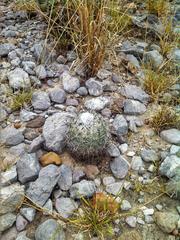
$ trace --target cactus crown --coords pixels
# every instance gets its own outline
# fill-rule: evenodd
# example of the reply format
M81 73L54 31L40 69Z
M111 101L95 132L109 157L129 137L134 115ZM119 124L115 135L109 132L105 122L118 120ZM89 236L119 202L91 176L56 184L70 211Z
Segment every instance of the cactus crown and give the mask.
M106 146L109 139L109 130L108 126L103 118L100 114L88 112L85 112L81 113L71 122L67 136L67 146L70 151L76 155L80 157L91 157L96 156L102 153Z

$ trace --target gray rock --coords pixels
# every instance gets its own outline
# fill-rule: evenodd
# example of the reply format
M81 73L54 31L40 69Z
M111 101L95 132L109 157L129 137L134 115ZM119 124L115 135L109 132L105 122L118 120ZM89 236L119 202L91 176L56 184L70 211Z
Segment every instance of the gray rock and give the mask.
M47 110L51 105L49 97L47 93L42 91L36 91L38 92L34 92L32 96L32 106L35 108L33 109L40 110Z
M13 155L14 155L18 160L20 156L26 152L25 144L23 143L21 143L17 145L9 148L9 153Z
M110 78L112 76L112 72L109 71L105 69L100 69L97 74L97 77L102 80L105 79Z
M33 153L40 149L43 145L43 144L45 141L42 135L38 136L37 138L33 139L33 140L30 145L28 151L29 153Z
M71 167L70 167L66 165L62 164L60 167L60 177L58 181L58 186L59 184L60 189L65 191L69 190L72 184L72 172Z
M6 57L10 52L11 51L15 49L15 46L13 44L7 43L3 43L5 44L0 44L0 57Z
M101 97L94 98L87 100L86 100L84 104L87 109L89 110L100 111L102 110L110 104L110 99L108 97L104 97L100 96Z
M118 148L114 143L110 143L107 147L107 154L108 152L109 156L114 157L118 157L120 154L120 152Z
M58 222L53 219L49 219L47 220L41 224L40 224L36 230L35 235L35 240L51 240L49 239L58 240L65 240L65 234L62 228L58 223Z
M132 100L128 99L124 101L124 112L125 114L136 115L140 115L146 112L146 106L138 101L134 100Z
M84 173L83 169L76 167L78 168L75 167L73 171L73 183L79 182L85 175L85 171Z
M152 50L154 51L151 51L144 53L144 61L146 64L150 64L154 69L158 69L161 65L163 62L163 56L156 50Z
M179 145L180 145L180 130L176 129L168 129L170 130L165 130L160 133L160 137L165 141L172 144Z
M172 232L176 229L179 218L179 215L178 214L174 214L170 212L156 212L155 215L155 220L157 224L163 232L167 233L171 233Z
M85 82L87 83L85 83L90 95L94 96L98 96L102 95L103 91L103 87L102 83L99 83L101 82L95 80L94 78L90 78L90 79Z
M15 69L9 72L7 76L8 78L10 87L14 89L27 89L31 87L31 85L29 76L23 69L19 68L15 68Z
M42 80L46 79L47 75L46 70L44 66L45 65L37 65L39 66L35 67L35 70L34 68L37 78L38 76L38 79Z
M51 102L52 101L56 103L60 103L58 104L64 103L66 99L66 95L64 90L59 88L53 88L55 89L51 90L50 95Z
M22 131L20 131L20 130L10 126L9 126L5 128L1 131L0 138L0 143L3 144L10 146L18 145L19 144L24 141L24 137L22 133Z
M156 152L155 150L149 149L143 149L141 152L141 156L144 161L147 162L154 162L160 160L159 156Z
M16 239L17 240L32 240L30 238L26 237L26 231L23 231L19 233Z
M19 230L19 232L24 230L26 227L28 223L28 222L24 217L19 214L16 219L16 228L18 232Z
M88 92L86 88L85 87L81 87L77 89L77 94L79 94L81 96L87 96L88 94Z
M48 200L43 207L43 208L47 210L46 211L42 213L45 215L47 215L52 214L53 210L53 203L50 198L49 200L48 198Z
M51 194L53 189L57 183L60 175L60 168L56 166L51 164L45 167L40 170L38 179L34 182L30 183L30 185L26 193L29 198L35 203L40 205L43 206L49 198Z
M170 154L175 155L173 154L178 154L180 151L180 146L172 145L170 149Z
M75 106L75 107L79 105L79 103L77 99L69 98L66 100L66 105L69 106Z
M144 164L141 157L137 156L133 156L131 163L131 167L133 170L138 171L143 168L144 168Z
M32 181L34 181L38 176L40 170L40 166L39 163L38 158L37 158L35 153L31 153L33 154L25 154L21 156L17 163L17 167L18 179L22 184Z
M28 111L24 109L23 108L20 112L20 119L22 122L26 122L32 120L37 117L37 114L33 112Z
M96 189L95 183L92 181L82 180L81 182L73 184L70 189L70 194L71 198L76 199L80 199L82 197L90 197L95 193Z
M138 133L137 127L142 127L144 124L143 120L136 116L133 116L129 115L127 116L126 117L127 122L128 120L129 126L129 130L136 133L137 131Z
M28 207L24 207L20 209L20 211L21 215L25 217L29 222L32 222L33 221L35 217L36 211L34 208Z
M16 215L11 213L7 213L1 216L0 217L0 224L1 222L0 227L0 233L8 229L13 225L16 220Z
M17 240L17 238L16 238L18 233L17 232L16 227L14 226L4 232L2 235L2 237L0 233L1 240L15 240L16 239ZM24 240L26 239L22 239L20 240Z
M172 156L167 156L163 162L161 164L160 169L159 167L160 174L169 178L175 177L177 173L178 169L180 169L180 157L179 157L175 155L170 155Z
M1 107L1 104L0 106L0 123L6 120L7 116L7 113L5 109Z
M115 183L115 178L111 176L107 176L103 178L103 183L105 186L110 184Z
M70 217L73 213L78 207L78 205L73 199L65 197L61 197L61 198L56 199L55 205L56 209L61 216L65 218L66 218Z
M113 122L113 124L112 124L115 131L115 133L116 135L121 137L122 135L126 135L128 132L128 124L126 120L123 115L117 114Z
M115 196L119 195L121 192L123 188L123 181L120 181L106 185L106 192Z
M138 60L134 55L128 54L126 56L127 61L135 68L138 69L140 69L140 65Z
M137 219L135 216L128 216L125 221L126 221L126 222L130 227L135 228L136 227Z
M3 186L7 186L11 184L12 183L16 182L17 180L17 175L16 166L12 166L11 168L6 170L5 172L1 172L1 176L0 177L1 177L1 181L0 185Z
M120 156L118 157L117 157L110 162L110 167L113 174L116 178L123 179L127 174L130 167L129 163L127 161L124 157Z
M122 200L121 206L121 210L126 211L130 210L132 208L130 202L126 200Z
M121 95L125 96L127 98L131 99L138 100L143 103L147 103L150 99L149 95L144 92L141 88L136 86L137 85L132 85L126 84L125 86L120 89L120 91Z
M14 211L21 205L24 198L24 186L20 186L19 184L12 184L12 185L5 187L1 188L0 208L0 215L3 214Z
M69 113L65 113L61 112L63 113L56 113L52 116L47 119L44 125L43 130L43 136L45 140L45 147L49 150L51 150L57 152L62 152L62 151L65 146L65 142L66 136L68 129L68 125L70 122L73 116L73 115Z
M62 84L63 82L63 87L66 92L71 93L75 92L80 86L80 83L78 78L74 77L71 76L68 72L64 72L61 76Z

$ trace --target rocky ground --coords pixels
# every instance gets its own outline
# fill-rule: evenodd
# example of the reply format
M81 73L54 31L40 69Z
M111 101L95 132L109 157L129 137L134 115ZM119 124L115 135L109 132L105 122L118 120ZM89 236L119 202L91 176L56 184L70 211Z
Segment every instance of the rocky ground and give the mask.
M158 45L148 43L138 39L124 40L117 48L117 63L105 62L96 77L83 81L82 72L70 71L76 56L72 50L63 55L53 49L54 43L50 37L45 44L45 36L46 24L36 15L32 20L24 11L15 11L2 0L0 6L0 108L0 157L1 179L0 216L0 240L12 240L85 239L89 238L86 234L74 230L64 223L53 218L51 213L57 213L65 219L71 217L74 212L80 211L82 204L79 200L80 196L90 198L97 192L103 192L115 196L119 195L116 200L120 204L120 213L128 213L125 217L117 219L113 222L114 239L161 240L180 240L180 199L171 198L167 194L163 194L164 186L171 180L180 180L180 130L174 128L162 131L159 135L145 123L155 107L150 101L150 97L141 87L139 83L143 77L143 73L139 58L145 57L145 61L151 61L157 68L163 61L163 57L160 53ZM105 153L97 159L83 161L69 153L66 148L66 136L70 122L81 112L86 112L81 118L91 117L91 111L99 112L110 128L111 136ZM12 98L19 89L29 89L32 93L32 101L16 112L12 110L10 103ZM124 60L133 69L133 73L117 71ZM177 83L168 93L173 96L180 96L180 84ZM175 49L172 56L178 65L180 62L180 49ZM47 209L49 213L40 211L31 206L30 202ZM143 28L143 21L139 21L136 15L133 20L135 24ZM155 32L160 25L156 25L156 29L151 25ZM95 236L91 236L90 239L99 239ZM178 21L175 28L178 32ZM176 17L179 21L179 11Z

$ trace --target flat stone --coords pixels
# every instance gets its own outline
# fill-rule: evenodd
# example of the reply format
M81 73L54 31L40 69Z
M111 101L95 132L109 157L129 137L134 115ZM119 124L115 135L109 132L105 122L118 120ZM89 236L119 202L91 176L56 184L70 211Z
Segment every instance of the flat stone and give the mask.
M95 183L92 181L83 180L78 183L73 184L70 189L70 194L71 198L76 199L80 199L82 197L89 197L93 196L94 192L95 194L96 188Z
M107 176L103 178L103 183L105 186L110 184L115 183L115 178L111 176Z
M64 90L59 88L55 88L51 90L49 95L50 95L51 102L52 100L53 102L61 104L65 102L66 98L66 94Z
M28 111L24 109L23 108L20 112L20 119L22 122L26 122L32 120L37 117L37 114L33 112Z
M26 227L28 223L28 222L24 217L19 214L16 219L16 228L19 232L24 230Z
M152 162L159 161L160 159L159 155L157 154L155 150L149 149L143 149L141 152L141 156L144 161L147 162Z
M37 91L33 93L32 98L32 106L35 108L33 109L40 110L47 110L51 105L49 97L47 93L42 91Z
M150 99L149 95L143 90L139 87L135 86L137 85L132 85L126 84L125 86L120 89L120 91L121 95L125 96L127 98L131 99L138 100L143 103L147 103Z
M74 92L80 87L80 83L78 78L74 77L71 76L68 72L64 72L61 76L61 78L64 90L69 93L73 93Z
M60 189L65 191L69 190L72 184L72 171L71 167L68 166L63 164L63 165L60 166L60 177L58 181L58 186L59 184Z
M60 168L52 164L45 167L40 170L38 179L34 182L30 183L30 185L26 192L27 196L35 203L40 205L43 206L49 198L53 190L59 179L60 175Z
M87 83L85 83L90 95L93 96L98 96L102 95L103 91L103 86L101 82L97 81L93 78L90 78L90 79L85 82Z
M10 212L12 212L16 210L22 203L24 198L24 186L20 186L19 184L12 184L12 185L5 187L1 188L0 208L0 215Z
M128 216L125 221L126 221L126 222L130 227L135 228L137 223L137 218L134 216Z
M165 130L160 133L160 137L165 141L171 144L180 145L180 130L176 129L168 129L170 130Z
M163 232L168 233L172 233L174 229L175 230L179 219L179 215L178 214L174 214L170 212L156 212L155 215L155 220L157 224Z
M24 137L21 130L15 128L11 126L9 126L7 127L2 130L1 129L0 139L0 143L3 144L10 146L14 146L19 144L24 141Z
M13 225L16 220L16 215L11 213L7 213L1 216L0 217L0 224L1 222L0 227L0 233L3 232L8 229Z
M38 116L33 119L27 122L26 125L27 128L39 128L43 126L45 122L45 117L41 116Z
M115 131L115 134L118 136L126 135L128 132L128 124L126 120L123 115L117 114L113 122L113 124L112 124Z
M31 87L31 85L29 76L23 69L19 68L15 68L15 69L9 72L7 76L8 78L10 87L14 89L27 89Z
M119 181L117 182L116 182L106 185L106 192L115 196L120 195L121 192L123 188L123 181Z
M100 96L101 97L94 98L87 100L86 100L84 104L87 109L96 111L100 111L102 110L110 104L110 99L108 97L104 97Z
M27 154L22 155L20 159L18 160L17 165L18 180L23 184L31 181L35 180L38 176L40 169L39 161L38 160L35 153L29 154L25 153Z
M43 128L43 136L45 140L45 147L49 150L51 150L57 152L62 152L62 151L65 146L66 135L68 130L68 125L72 119L73 115L69 113L65 113L63 112L61 113L56 113L53 115L47 118Z
M35 217L36 211L34 208L28 207L24 207L20 209L20 211L21 215L25 217L29 222L32 222L33 221Z
M11 168L6 170L5 172L1 172L1 181L0 185L3 186L7 186L17 181L17 175L16 166L12 166Z
M65 197L61 197L61 198L56 199L55 205L56 209L61 216L65 218L66 218L70 217L73 213L78 207L78 205L73 199Z
M36 230L35 235L35 240L51 240L49 239L58 240L65 240L65 234L62 228L58 222L53 219L49 219L44 222L40 224Z
M125 114L134 115L141 115L145 113L146 111L146 106L140 102L135 100L126 99L124 102L124 112Z
M8 43L2 43L4 44L0 44L0 57L6 57L10 52L11 51L15 49L16 48L15 45Z
M115 177L121 179L125 178L125 177L127 174L130 167L129 163L127 161L124 157L120 156L118 157L117 157L110 162L110 167L112 172Z
M177 173L178 175L178 170L180 167L180 157L179 157L175 155L169 155L171 156L167 156L163 162L161 164L159 169L160 173L163 176L167 176L165 177L171 178L176 176Z

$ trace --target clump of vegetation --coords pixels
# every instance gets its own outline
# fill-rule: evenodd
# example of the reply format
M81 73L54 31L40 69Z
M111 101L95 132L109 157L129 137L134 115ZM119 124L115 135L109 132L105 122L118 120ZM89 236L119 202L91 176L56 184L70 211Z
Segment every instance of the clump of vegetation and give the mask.
M73 121L70 125L69 130L67 134L67 146L70 151L76 155L80 157L87 157L85 158L97 156L102 153L107 145L109 138L109 129L104 119L99 114L95 113L92 113L87 112L83 113L80 113Z
M29 1L25 0L16 0L15 3L15 8L20 11L23 10L21 11L33 12L37 11L38 7L38 5L37 1L33 0L27 0Z
M169 0L147 0L146 3L146 7L148 11L149 12L153 14L155 14L159 16L163 16L168 14L170 10L170 4Z
M152 100L156 100L174 84L176 83L176 79L174 76L170 75L169 75L160 69L156 71L153 71L153 70L149 68L150 69L145 69L145 73L144 88L147 93L151 96Z
M21 91L20 91L10 95L10 106L13 111L15 111L21 109L25 104L29 104L31 102L32 96L32 90L28 91L23 90Z
M178 127L180 120L180 116L172 109L174 108L164 105L162 107L161 105L157 112L156 111L150 120L149 125L150 123L151 127L155 129L155 131L159 133L160 131L173 127Z
M167 194L168 194L172 197L177 198L175 199L180 199L180 179L173 179L169 181L166 186L166 190ZM180 173L180 170L179 171Z

